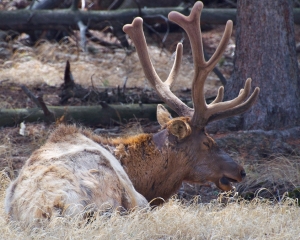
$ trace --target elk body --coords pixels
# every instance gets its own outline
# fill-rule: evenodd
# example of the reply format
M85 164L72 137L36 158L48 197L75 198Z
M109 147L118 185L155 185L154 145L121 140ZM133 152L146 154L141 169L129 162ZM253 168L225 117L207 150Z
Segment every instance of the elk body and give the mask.
M232 188L231 182L240 182L245 176L244 169L219 148L215 142L205 131L206 124L212 121L240 114L248 110L254 103L260 91L257 87L249 97L251 86L251 80L247 79L245 86L237 97L230 101L222 102L223 94L223 87L219 88L218 97L210 104L206 104L204 94L204 83L207 76L220 59L231 34L232 22L228 21L223 37L215 53L208 62L204 61L199 18L203 6L202 2L196 2L189 16L184 16L176 12L169 13L169 19L179 25L187 32L192 48L195 74L192 84L193 109L186 105L170 91L170 87L176 77L179 70L182 53L182 44L177 44L176 58L168 79L164 83L157 75L150 60L145 39L142 28L142 18L135 18L132 24L125 25L123 29L130 37L134 43L146 77L165 103L180 116L174 119L162 105L158 105L157 118L162 128L157 134L144 134L123 138L110 139L98 136L85 129L62 125L57 128L49 138L44 146L34 152L24 165L19 175L11 184L7 190L5 208L12 220L22 221L26 224L36 224L42 219L49 219L55 216L72 216L80 212L89 210L96 211L104 210L109 206L116 208L120 206L126 209L130 209L139 206L145 206L154 198L168 198L175 193L184 181L202 184L208 181L215 183L217 187L226 191Z

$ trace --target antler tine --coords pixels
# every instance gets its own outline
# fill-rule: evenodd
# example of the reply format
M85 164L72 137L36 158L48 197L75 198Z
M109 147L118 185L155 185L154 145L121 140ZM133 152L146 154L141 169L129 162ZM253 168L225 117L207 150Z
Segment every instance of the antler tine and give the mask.
M193 110L186 105L175 95L171 92L170 87L176 78L178 74L180 66L182 55L182 45L180 42L177 46L176 53L176 57L171 71L166 81L164 82L160 79L153 66L150 59L145 38L143 31L143 18L138 17L133 20L132 24L127 24L123 27L123 31L128 34L135 45L141 64L146 77L163 101L180 116L192 116Z
M203 50L202 45L202 41L200 27L200 20L199 22L201 12L203 8L203 3L201 2L196 2L193 7L191 11L189 16L185 16L179 12L173 11L169 13L168 18L183 28L186 32L187 33L190 40L195 68L200 67L204 67L206 66L206 62L204 58Z
M206 113L207 118L217 112L224 111L228 109L232 108L240 104L247 99L251 89L251 81L253 81L249 78L248 78L245 83L244 89L242 89L237 97L229 101L223 102L216 102L213 104L208 105Z
M207 121L207 123L225 118L230 117L241 114L247 111L255 102L258 97L260 90L257 86L249 98L244 102L235 107L229 109L225 111L215 113L211 115Z
M208 66L209 71L212 71L221 58L227 46L230 39L232 33L233 23L231 20L228 20L225 26L225 29L223 35L219 44L215 52L211 57L207 63L207 68Z
M165 84L171 87L176 78L177 78L181 63L183 50L183 46L182 43L178 43L176 49L176 53L175 60L169 75L166 81L165 80Z
M219 87L217 96L216 97L214 101L209 104L210 105L217 104L215 103L221 102L223 101L224 95L224 87L222 86L220 87Z

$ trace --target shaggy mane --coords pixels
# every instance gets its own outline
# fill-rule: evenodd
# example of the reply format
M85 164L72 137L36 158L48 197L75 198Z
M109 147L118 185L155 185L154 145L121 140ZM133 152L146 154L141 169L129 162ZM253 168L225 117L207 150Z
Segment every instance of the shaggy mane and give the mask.
M149 134L145 134L143 133L138 135L130 136L119 137L113 138L100 136L94 133L90 130L82 127L78 127L74 125L68 125L60 124L54 131L50 136L48 141L51 142L56 143L65 141L68 138L73 135L79 134L83 134L83 135L97 143L107 145L105 144L117 146L121 144L126 145L140 145L151 140L152 136Z

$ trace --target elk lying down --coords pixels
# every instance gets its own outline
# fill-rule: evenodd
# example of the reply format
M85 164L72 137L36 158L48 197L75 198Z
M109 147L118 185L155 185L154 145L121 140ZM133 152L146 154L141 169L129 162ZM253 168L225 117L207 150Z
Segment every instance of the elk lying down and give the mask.
M41 219L49 219L55 216L72 216L92 206L93 211L101 211L109 206L116 208L120 206L127 209L145 205L154 198L162 198L167 199L178 190L184 180L200 184L209 181L215 183L217 187L226 191L232 188L231 182L240 182L246 175L243 167L239 165L220 149L215 142L205 131L206 124L212 121L246 112L254 104L260 90L256 88L248 99L251 87L251 79L247 80L244 87L236 98L230 101L222 102L223 94L223 86L219 90L218 95L212 103L206 104L204 94L204 83L207 76L220 59L231 34L232 22L228 21L224 35L215 53L208 62L204 61L199 18L203 6L202 2L196 2L189 16L184 16L176 12L169 13L169 19L179 25L186 31L191 43L195 72L192 84L192 95L195 109L190 108L182 102L170 91L170 87L174 80L179 70L182 53L182 43L177 46L175 63L167 80L163 83L156 73L149 58L145 39L142 28L142 18L135 18L132 24L125 25L123 29L130 37L134 43L146 77L165 103L180 116L173 119L166 109L162 105L158 105L157 118L162 128L157 134L143 134L125 138L110 139L95 135L89 131L73 126L60 125L52 134L44 146L34 152L25 164L19 175L11 184L7 190L5 208L12 220L19 220L27 224L34 223Z

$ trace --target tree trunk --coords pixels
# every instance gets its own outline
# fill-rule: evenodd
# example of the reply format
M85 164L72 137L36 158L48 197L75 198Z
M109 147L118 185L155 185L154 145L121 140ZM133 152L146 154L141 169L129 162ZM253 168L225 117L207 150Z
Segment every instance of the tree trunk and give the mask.
M236 43L236 47L234 65L234 70L231 81L228 81L225 94L226 99L231 99L237 96L244 83L247 78L252 78L252 88L259 86L261 90L259 98L255 105L234 124L239 129L261 129L268 130L295 126L299 124L300 114L300 102L299 98L300 92L299 72L296 53L292 0L273 1L265 0L246 0L242 1L238 1L237 12Z

